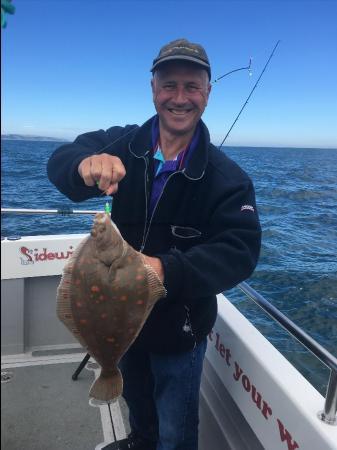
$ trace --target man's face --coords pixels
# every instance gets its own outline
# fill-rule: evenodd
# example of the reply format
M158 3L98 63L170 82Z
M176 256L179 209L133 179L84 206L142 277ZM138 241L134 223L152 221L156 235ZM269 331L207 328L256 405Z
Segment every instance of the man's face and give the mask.
M159 116L161 126L170 133L177 136L181 136L193 132L206 107L211 88L208 77L207 72L195 65L182 62L173 62L166 65L155 72L154 77L151 82L153 95L153 99L155 107Z

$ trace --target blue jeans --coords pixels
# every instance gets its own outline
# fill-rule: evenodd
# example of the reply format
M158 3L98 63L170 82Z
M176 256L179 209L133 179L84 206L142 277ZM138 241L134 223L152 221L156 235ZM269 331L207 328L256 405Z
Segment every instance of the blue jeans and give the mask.
M161 355L138 350L131 347L121 360L120 365L124 382L123 395L129 408L129 419L132 432L153 443L157 450L198 450L199 394L202 368L207 344L207 338L191 351L173 355Z

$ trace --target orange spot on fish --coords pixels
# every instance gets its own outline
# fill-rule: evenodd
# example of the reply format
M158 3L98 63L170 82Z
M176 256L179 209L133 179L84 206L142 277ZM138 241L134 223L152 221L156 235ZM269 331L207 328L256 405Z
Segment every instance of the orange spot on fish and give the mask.
M91 287L91 292L99 292L100 290L98 286L94 285L92 286Z
M85 324L87 324L87 320L86 319L82 319L81 318L80 323L84 325Z
M142 300L138 300L136 303L136 304L141 305L145 304L144 303L144 301Z
M107 313L102 313L100 317L103 319L107 318L108 314L107 316Z
M109 338L106 338L106 341L111 343L115 342L115 338L111 337L107 337Z
M119 298L121 301L127 301L127 296L124 295Z

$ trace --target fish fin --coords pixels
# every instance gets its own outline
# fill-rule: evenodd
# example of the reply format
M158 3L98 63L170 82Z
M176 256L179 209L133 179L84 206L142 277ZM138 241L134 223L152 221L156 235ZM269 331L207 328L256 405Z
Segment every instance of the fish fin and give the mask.
M57 290L57 305L56 309L57 315L59 319L74 336L85 349L86 344L82 338L78 329L74 321L71 307L71 303L69 299L70 293L69 284L72 278L70 273L64 272L62 276L61 282Z
M150 304L154 304L155 302L161 298L166 297L167 293L167 292L164 286L156 272L150 265L146 264L144 264L146 269L148 284L150 297L149 300Z
M97 400L107 402L111 402L122 394L123 390L123 379L121 373L118 368L115 372L106 374L102 371L98 378L94 382L91 387L89 394L89 396Z
M82 338L80 333L74 321L73 316L70 299L74 265L77 258L85 244L89 238L89 236L82 240L64 267L62 276L59 285L57 289L57 305L56 309L57 315L59 319L68 329L80 343L86 349L86 344Z

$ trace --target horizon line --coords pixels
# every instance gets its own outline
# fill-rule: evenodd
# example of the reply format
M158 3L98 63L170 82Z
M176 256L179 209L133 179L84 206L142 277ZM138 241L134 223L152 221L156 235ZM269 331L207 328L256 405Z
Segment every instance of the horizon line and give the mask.
M222 145L221 148L235 147L258 148L281 148L298 149L326 149L337 150L337 146L306 146L308 145L300 146L296 146L292 144L288 145L282 144L248 144L229 144L225 145ZM58 137L38 135L17 133L1 133L1 140L10 140L14 141L24 140L38 140L42 141L47 140L52 140L56 142L73 142L73 140L68 138L62 137ZM22 139L11 139L10 136L21 136ZM219 143L213 143L213 145L219 147Z

